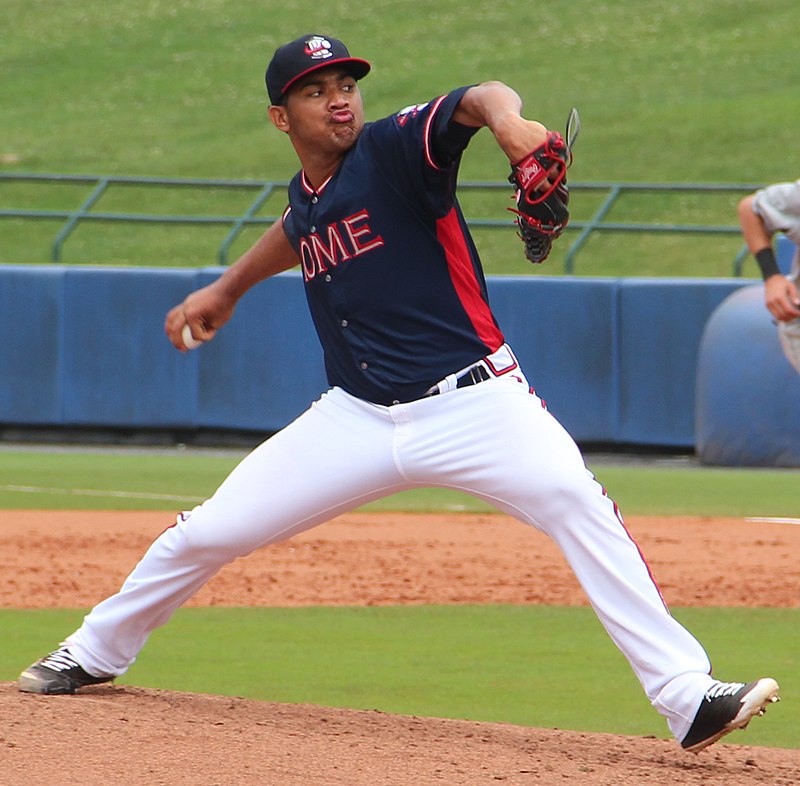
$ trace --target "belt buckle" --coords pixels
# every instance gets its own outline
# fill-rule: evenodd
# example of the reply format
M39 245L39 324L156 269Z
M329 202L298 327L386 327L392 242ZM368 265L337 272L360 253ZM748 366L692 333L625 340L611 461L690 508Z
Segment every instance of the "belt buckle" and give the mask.
M461 388L473 385L478 384L491 378L491 375L484 365L483 361L478 361L458 378L456 387Z

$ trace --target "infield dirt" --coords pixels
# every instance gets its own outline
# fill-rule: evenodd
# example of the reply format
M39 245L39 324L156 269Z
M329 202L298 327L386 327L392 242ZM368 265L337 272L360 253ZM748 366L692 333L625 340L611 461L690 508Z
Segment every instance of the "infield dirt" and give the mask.
M386 714L116 686L95 686L74 697L38 697L19 693L13 683L0 683L0 786L36 786L40 784L214 786L452 786L572 784L587 786L800 784L800 751L744 746L746 731L694 757L671 741ZM543 536L502 515L446 515L354 513L231 564L186 604L267 606L456 603L506 603L584 605L586 600L558 550ZM800 607L800 526L730 519L632 517L625 522L646 555L668 604L677 605ZM3 511L0 521L0 558L4 567L0 591L0 608L85 607L114 592L154 537L172 521L169 514L138 512ZM779 717L780 706L770 710L770 718Z

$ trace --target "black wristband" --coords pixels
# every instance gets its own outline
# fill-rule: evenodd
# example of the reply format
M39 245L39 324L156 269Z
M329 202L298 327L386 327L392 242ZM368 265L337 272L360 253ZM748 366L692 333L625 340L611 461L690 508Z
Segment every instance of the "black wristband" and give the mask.
M755 253L755 257L761 270L762 274L764 280L775 274L780 274L780 270L777 264L772 247L767 247Z

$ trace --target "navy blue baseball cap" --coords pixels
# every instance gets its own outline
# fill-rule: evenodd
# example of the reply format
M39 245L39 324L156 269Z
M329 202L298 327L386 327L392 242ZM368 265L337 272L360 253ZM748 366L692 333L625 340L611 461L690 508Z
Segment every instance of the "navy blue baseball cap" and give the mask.
M265 77L267 90L271 104L278 104L293 84L302 77L318 69L335 65L342 65L357 80L365 76L371 69L370 63L362 59L351 57L344 43L332 37L318 34L308 34L277 48L268 66Z

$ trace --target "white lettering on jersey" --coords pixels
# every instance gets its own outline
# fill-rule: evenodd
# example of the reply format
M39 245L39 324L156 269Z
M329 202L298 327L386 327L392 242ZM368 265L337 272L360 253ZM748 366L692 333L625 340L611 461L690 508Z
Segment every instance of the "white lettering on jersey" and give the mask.
M325 230L327 245L319 233L313 233L307 237L301 237L299 244L304 280L309 281L318 274L328 271L330 267L336 267L340 262L344 262L355 256L359 256L384 245L381 235L374 235L368 222L370 213L365 209L353 215L331 224Z

